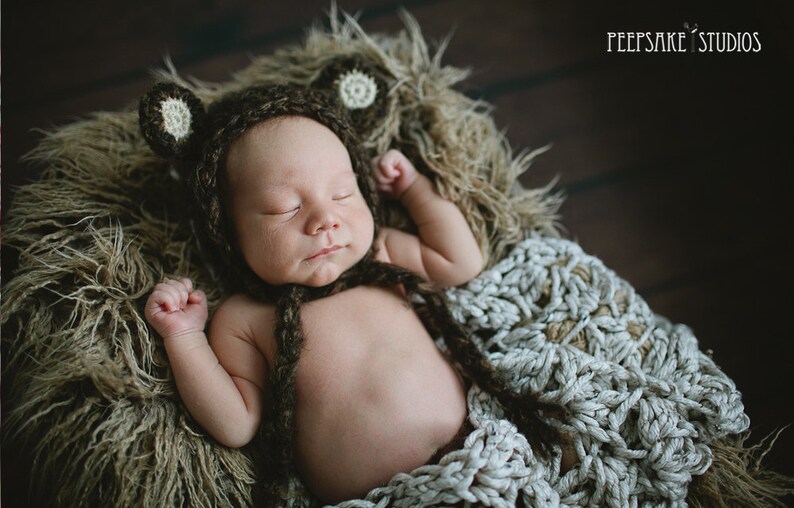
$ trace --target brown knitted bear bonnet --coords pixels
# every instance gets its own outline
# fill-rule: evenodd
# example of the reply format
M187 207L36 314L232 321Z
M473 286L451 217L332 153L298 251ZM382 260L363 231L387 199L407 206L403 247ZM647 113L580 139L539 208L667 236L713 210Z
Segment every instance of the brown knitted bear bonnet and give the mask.
M234 290L262 292L259 296L274 301L278 290L265 285L249 271L236 249L232 226L225 207L226 191L225 159L230 146L252 126L271 119L287 116L301 116L315 120L330 129L347 148L360 190L371 211L377 230L381 215L377 190L359 139L368 133L386 107L386 86L378 71L353 60L345 60L329 66L309 87L294 85L269 85L253 87L228 94L211 104L206 112L200 100L189 90L174 83L165 82L155 85L140 101L139 116L142 133L153 150L179 166L193 195L193 203L202 226L200 230L217 257L214 261L228 272Z

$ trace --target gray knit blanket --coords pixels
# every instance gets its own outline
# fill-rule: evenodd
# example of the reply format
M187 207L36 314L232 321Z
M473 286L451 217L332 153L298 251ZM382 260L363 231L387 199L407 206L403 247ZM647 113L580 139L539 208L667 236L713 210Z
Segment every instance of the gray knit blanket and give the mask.
M538 459L521 433L503 415L498 402L474 385L468 393L469 417L475 428L460 450L449 453L436 465L428 465L394 477L386 486L372 490L365 499L346 501L339 507L430 506L463 503L499 507L515 506L520 499L525 506L683 506L691 477L703 474L713 461L709 443L716 438L746 430L750 423L734 384L699 347L691 330L654 314L634 289L595 257L585 253L575 242L535 236L520 243L507 257L464 287L447 290L454 316L472 332L493 363L507 374L516 390L537 392L569 409L570 419L560 426L570 437L580 463L560 476L560 450L550 462Z

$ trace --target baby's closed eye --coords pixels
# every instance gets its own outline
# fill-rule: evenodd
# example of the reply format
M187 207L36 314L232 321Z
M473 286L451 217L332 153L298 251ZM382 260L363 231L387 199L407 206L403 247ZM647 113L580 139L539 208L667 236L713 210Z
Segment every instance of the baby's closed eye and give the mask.
M273 216L288 216L296 214L300 209L300 204L284 204L286 205L273 206L265 208L263 212L264 215Z

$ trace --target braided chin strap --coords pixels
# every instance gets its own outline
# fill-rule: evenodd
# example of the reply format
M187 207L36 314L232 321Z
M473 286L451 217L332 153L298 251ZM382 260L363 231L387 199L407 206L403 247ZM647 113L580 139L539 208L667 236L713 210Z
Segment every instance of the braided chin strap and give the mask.
M271 469L284 483L295 470L294 453L294 438L295 379L304 336L300 318L300 309L303 304L361 285L380 287L404 286L408 300L430 333L443 338L454 359L462 368L464 374L486 391L494 395L504 408L506 416L511 419L525 436L535 452L542 457L548 457L554 445L561 442L559 432L542 418L540 412L556 416L564 415L564 410L557 405L540 401L534 393L521 394L513 392L502 375L496 371L482 352L453 317L446 304L445 297L429 283L414 273L397 266L375 261L368 256L333 283L325 287L317 288L295 285L289 285L278 288L276 337L278 357L273 377L275 411L273 425L277 442L270 443L274 452L268 459ZM284 484L275 491L283 495L290 490Z

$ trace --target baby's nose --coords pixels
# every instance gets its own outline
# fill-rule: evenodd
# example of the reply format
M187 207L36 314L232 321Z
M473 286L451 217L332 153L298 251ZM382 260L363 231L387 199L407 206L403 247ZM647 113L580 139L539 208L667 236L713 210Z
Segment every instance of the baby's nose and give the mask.
M330 211L322 210L314 214L314 215L307 225L307 232L310 234L314 234L326 231L335 230L339 228L339 219L338 215Z

